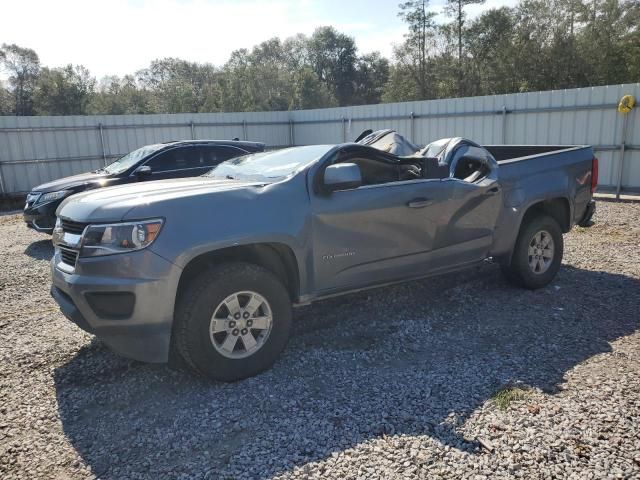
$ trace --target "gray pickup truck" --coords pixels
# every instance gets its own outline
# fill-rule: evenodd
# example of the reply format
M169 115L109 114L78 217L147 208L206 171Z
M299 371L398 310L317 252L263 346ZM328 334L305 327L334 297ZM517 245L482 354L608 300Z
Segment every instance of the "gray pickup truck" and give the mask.
M64 314L81 328L98 336L117 354L144 361L165 362L175 358L212 379L233 381L257 374L274 363L288 340L293 306L352 291L460 270L489 258L501 264L508 279L531 290L545 286L554 278L562 262L564 234L575 224L588 225L596 207L591 197L597 183L597 161L590 146L482 146L462 138L442 139L412 153L411 143L402 143L403 155L397 155L397 142L372 136L359 143L306 146L248 155L225 161L203 177L150 182L106 188L73 195L59 207L53 237L55 252L51 263L52 293Z

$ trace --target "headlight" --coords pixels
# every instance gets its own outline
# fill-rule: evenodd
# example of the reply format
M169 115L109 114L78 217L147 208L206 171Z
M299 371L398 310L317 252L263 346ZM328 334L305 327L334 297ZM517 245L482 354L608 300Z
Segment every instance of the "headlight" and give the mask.
M111 224L93 225L89 225L84 232L81 242L80 256L85 257L108 255L134 251L142 249L150 245L158 235L163 224L162 218L142 221Z
M45 193L41 195L37 202L39 204L54 201L63 198L72 193L71 191L67 190L57 191L53 192Z

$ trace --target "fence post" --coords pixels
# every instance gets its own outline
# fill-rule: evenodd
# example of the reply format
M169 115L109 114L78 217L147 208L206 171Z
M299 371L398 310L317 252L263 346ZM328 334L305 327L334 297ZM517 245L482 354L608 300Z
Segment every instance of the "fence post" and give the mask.
M505 105L503 105L502 108L502 129L501 127L502 142L501 142L503 145L506 144L506 115L507 111Z
M293 119L290 119L289 122L289 145L291 146L295 146L294 126L294 122Z
M415 117L413 110L410 114L410 132L411 138L410 136L410 141L416 144L417 144L417 142L415 138L415 121L414 123Z
M191 139L194 140L195 140L195 135L194 124L193 119L190 123Z
M242 124L243 128L243 136L245 141L248 140L247 128L247 124L246 120L243 120Z
M620 196L624 164L625 148L626 137L627 123L627 119L630 114L623 114L622 135L620 149L620 155L619 168L616 187L616 199L619 200Z
M103 160L103 166L107 166L107 162L105 146L103 130L103 126L100 122L98 126L99 130L100 140L101 145L101 149Z
M342 142L345 143L346 143L346 131L345 127L346 119L345 117L342 117Z
M5 188L3 175L2 168L2 160L0 157L0 196L4 197L6 193Z
M5 191L4 181L3 177L2 168L2 163L0 160L0 195L4 197L6 192Z

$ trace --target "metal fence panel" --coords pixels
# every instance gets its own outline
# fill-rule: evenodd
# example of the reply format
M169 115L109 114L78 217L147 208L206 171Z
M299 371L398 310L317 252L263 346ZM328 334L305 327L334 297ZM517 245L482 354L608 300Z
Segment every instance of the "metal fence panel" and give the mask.
M422 145L439 138L461 136L486 144L589 144L594 146L600 159L600 186L640 191L640 107L625 116L617 112L616 106L622 95L631 94L640 100L640 83L553 91L322 109L286 112L251 112L147 115L39 117L0 117L0 193L16 193L28 191L34 186L58 178L94 169L142 145L181 139L227 139L236 138L263 142L273 148L286 146L352 141L365 129L393 128Z

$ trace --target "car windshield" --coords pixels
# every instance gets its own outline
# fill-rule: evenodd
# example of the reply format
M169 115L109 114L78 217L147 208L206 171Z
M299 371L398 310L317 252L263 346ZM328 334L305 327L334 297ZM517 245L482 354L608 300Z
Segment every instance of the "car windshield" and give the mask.
M276 182L290 175L320 158L333 147L329 145L317 145L313 146L295 147L274 151L251 154L231 159L220 164L205 175L210 177L256 181Z
M127 154L100 170L110 174L116 174L124 172L138 162L154 152L166 146L166 144L155 144L142 147Z

